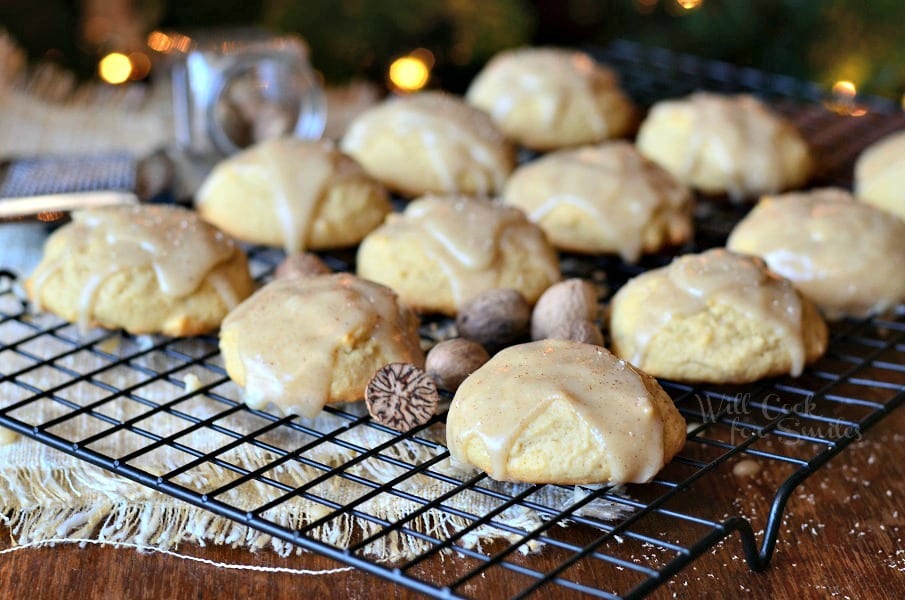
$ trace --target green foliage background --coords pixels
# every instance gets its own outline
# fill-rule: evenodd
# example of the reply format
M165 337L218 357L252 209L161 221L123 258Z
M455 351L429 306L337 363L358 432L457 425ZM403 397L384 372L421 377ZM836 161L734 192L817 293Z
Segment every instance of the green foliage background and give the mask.
M228 24L254 24L280 31L297 32L309 41L315 66L332 82L354 77L383 78L392 59L419 47L430 49L437 58L432 85L460 91L485 61L500 49L527 44L554 44L565 45L604 44L618 37L813 80L829 85L837 79L852 79L862 91L899 98L905 91L905 0L702 0L699 7L687 11L678 4L693 0L234 0L133 0L137 12L149 28L185 29ZM47 48L63 49L53 54L58 60L90 77L99 52L111 49L86 48L70 38L77 37L78 3L64 0L49 0L57 26L49 26L48 12L33 10L25 0L0 1L0 22L36 57L46 56Z

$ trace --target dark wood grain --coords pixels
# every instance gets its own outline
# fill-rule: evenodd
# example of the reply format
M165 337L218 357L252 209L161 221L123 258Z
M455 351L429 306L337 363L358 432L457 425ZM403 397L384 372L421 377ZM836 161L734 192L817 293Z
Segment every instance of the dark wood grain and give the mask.
M743 560L738 535L731 537L662 586L652 597L723 598L728 596L798 600L805 598L893 598L905 596L905 546L901 540L905 523L905 408L892 414L865 437L821 469L791 496L772 566L764 573L752 573ZM294 599L300 597L417 597L415 593L356 570L321 576L254 572L226 569L159 554L144 554L133 550L65 545L52 548L28 549L0 556L0 598L56 598L62 596L78 598L237 598L260 597ZM712 499L760 524L774 485L772 468L769 464L765 470L750 478L740 478L727 471L722 482L711 489ZM334 569L343 565L313 554L282 558L264 550L254 554L244 550L189 545L178 548L181 553L219 562L313 570ZM474 597L495 598L510 594L515 576L495 575L476 579L458 591ZM448 581L453 573L462 573L468 561L450 556L423 564L415 574L427 580ZM547 550L519 560L534 567L549 567L557 563L556 553ZM542 597L574 597L575 593L553 586L545 587ZM615 588L625 587L611 579L606 583ZM9 548L8 534L1 547Z

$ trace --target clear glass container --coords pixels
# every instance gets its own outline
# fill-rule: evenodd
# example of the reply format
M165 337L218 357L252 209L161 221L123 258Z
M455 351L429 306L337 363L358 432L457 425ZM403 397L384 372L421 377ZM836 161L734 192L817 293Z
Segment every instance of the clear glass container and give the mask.
M177 141L183 151L195 156L230 155L258 141L289 134L306 139L320 139L326 123L326 103L322 87L308 60L307 47L300 38L293 36L275 36L256 30L233 30L189 35L171 34L170 38L177 41L171 66L174 118Z

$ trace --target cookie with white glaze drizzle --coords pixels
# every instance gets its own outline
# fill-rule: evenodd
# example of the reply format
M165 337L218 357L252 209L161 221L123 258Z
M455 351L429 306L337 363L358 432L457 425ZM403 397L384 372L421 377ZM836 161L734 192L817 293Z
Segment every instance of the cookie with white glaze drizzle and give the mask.
M61 227L48 238L42 260L24 285L38 310L47 310L78 324L83 330L95 325L111 328L122 328L133 334L160 333L176 336L196 335L216 329L227 312L255 289L244 253L228 236L200 219L196 213L178 207L163 205L136 205L85 210L74 212L72 222Z

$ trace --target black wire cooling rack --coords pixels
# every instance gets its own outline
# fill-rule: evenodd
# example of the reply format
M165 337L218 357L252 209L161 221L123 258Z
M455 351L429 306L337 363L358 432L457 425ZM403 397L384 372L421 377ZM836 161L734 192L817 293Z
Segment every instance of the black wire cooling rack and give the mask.
M773 553L785 505L795 487L905 400L905 306L888 317L834 323L828 355L796 379L780 378L748 386L692 386L662 382L689 423L687 448L650 483L620 489L497 484L482 474L449 471L441 436L445 413L405 435L375 423L355 408L329 407L322 419L306 421L250 410L237 401L219 361L216 339L131 338L100 330L81 336L73 326L46 315L33 315L18 292L16 274L1 271L0 284L0 425L129 479L301 547L432 596L471 597L483 578L494 577L512 597L556 589L606 598L644 596L723 539L738 531L748 565L757 571L766 567ZM830 104L817 86L787 78L621 42L592 53L621 72L625 86L640 105L702 89L757 93L794 120L814 147L820 168L813 185L849 185L853 158L868 144L905 123L891 102ZM761 531L730 506L709 504L716 476L742 459L752 459L782 474ZM682 252L720 245L745 209L702 198L697 214L698 235ZM632 267L613 259L563 256L564 267L572 276L599 277L603 272L612 291L637 272L666 263L671 257L659 255ZM319 506L321 517L293 526L280 525L271 510L296 500ZM352 516L369 526L340 546L314 535L319 529ZM422 548L415 556L389 564L374 559L370 551L380 542ZM250 248L252 272L266 279L283 255L274 249ZM142 459L164 448L183 458L162 474L142 468ZM205 465L231 473L230 482L205 490L191 475ZM271 499L251 507L230 500L250 482L271 490ZM232 461L230 452L243 446L259 450L271 458L259 468L244 467ZM301 486L289 486L274 473L289 465L303 466L314 474ZM379 499L391 499L403 513L391 520L376 516L367 506ZM356 499L340 504L323 491L332 485L354 485L360 491ZM127 454L113 455L104 450L116 435L138 440ZM429 515L458 520L457 529L414 525ZM314 449L333 448L346 457L339 465L312 458ZM505 517L522 510L541 516L529 527L514 526ZM191 440L200 431L223 440L216 448L197 449ZM356 469L371 462L394 470L383 481ZM502 539L475 547L471 536L493 529ZM324 257L337 269L352 268L350 254ZM470 510L455 501L465 493L479 499L482 510ZM303 441L291 448L275 441L286 431ZM77 419L81 435L62 437L58 431ZM189 371L206 374L199 386L185 387ZM415 446L431 458L415 462L405 458ZM178 427L154 428L155 418L164 416ZM38 407L41 421L24 420L23 412ZM455 557L436 569L436 558L452 553ZM444 323L425 324L427 339ZM165 388L162 398L144 392L154 386ZM207 412L192 410L199 397L206 401ZM428 484L408 486L416 477ZM379 435L350 436L353 431Z

